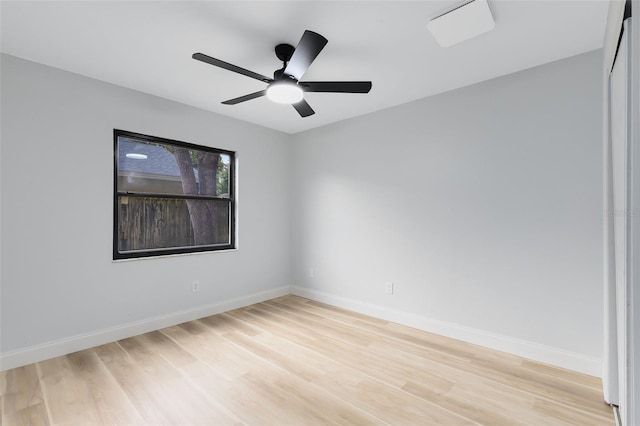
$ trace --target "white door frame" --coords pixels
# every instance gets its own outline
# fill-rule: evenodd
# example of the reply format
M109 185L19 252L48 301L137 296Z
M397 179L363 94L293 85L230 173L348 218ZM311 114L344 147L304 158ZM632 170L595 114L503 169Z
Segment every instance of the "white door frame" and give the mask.
M621 419L624 425L640 425L640 0L631 0L631 33L627 40L629 44L627 52L630 69L630 75L628 93L629 123L627 128L629 145L627 171L627 211L622 213L627 218L626 249L627 277L625 289L626 297L626 309L623 314L625 319L624 342L622 361L625 365L618 365L608 352L610 345L615 345L617 336L609 314L615 292L611 292L610 281L615 278L612 260L612 241L613 214L605 214L603 219L604 231L604 265L605 337L603 379L605 398L608 402L619 403ZM603 59L603 135L604 139L603 162L603 183L604 193L603 202L605 213L618 214L607 210L612 209L611 196L611 163L609 118L609 77L613 64L624 15L625 1L610 0L604 44ZM622 373L619 378L622 383L617 383L613 371L619 369ZM618 395L617 389L624 390Z
M629 245L628 268L629 283L628 292L629 306L627 330L628 342L627 388L628 398L625 412L629 425L640 425L640 1L634 0L632 4L632 18L631 55L629 59L631 63L631 77L630 81L631 109L630 142L631 146L629 171L630 177L629 195L630 199L629 230Z

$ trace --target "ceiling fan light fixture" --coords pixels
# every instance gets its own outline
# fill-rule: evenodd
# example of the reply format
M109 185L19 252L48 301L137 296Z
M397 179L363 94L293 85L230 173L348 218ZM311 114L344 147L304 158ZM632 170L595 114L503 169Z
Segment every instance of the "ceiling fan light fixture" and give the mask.
M288 44L278 44L275 48L276 57L284 63L283 68L275 71L272 78L265 76L199 52L192 55L193 59L249 77L268 84L266 88L246 95L223 101L222 104L229 105L236 105L254 99L266 96L273 102L292 105L300 117L309 117L315 113L311 107L304 98L304 92L347 93L369 93L373 84L369 81L319 81L311 82L307 81L299 82L315 59L328 42L326 38L312 31L305 30L296 48Z
M276 103L289 104L294 104L303 100L303 90L296 83L290 82L274 82L269 85L266 92L267 97L272 101Z

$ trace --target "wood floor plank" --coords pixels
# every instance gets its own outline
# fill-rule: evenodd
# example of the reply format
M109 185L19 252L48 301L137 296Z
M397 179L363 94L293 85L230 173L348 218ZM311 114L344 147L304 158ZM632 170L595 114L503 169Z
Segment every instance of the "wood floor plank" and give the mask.
M611 409L604 403L599 379L506 354L299 297L283 296L272 300L0 373L0 425L283 425L436 425L614 425Z
M603 402L600 389L588 388L581 386L572 386L567 382L559 378L541 374L528 374L526 370L515 368L508 362L503 365L487 362L468 362L462 361L455 356L449 357L441 350L434 352L429 349L396 341L395 345L402 348L407 353L433 360L439 363L467 373L473 376L481 377L508 385L516 391L523 391L559 402L568 407L590 411L595 415L602 415L609 416ZM374 343L372 347L383 347L378 343Z
M516 419L520 422L532 425L562 424L607 425L612 425L613 419L606 419L576 410L571 410L561 404L545 399L550 409L545 411L536 409L536 398L529 395L517 392L507 392L503 389L493 386L487 386L486 383L471 381L457 383L448 396L454 398L461 398L467 400L472 400L495 412L499 412ZM563 417L576 419L570 422L553 415L550 407L557 411L565 413Z
M393 363L405 362L412 369L419 372L429 372L446 377L455 382L455 385L442 401L448 406L448 399L454 398L459 404L463 405L467 402L480 399L475 395L492 395L491 399L498 399L502 401L509 401L509 412L516 416L519 421L535 424L548 423L552 418L537 415L531 416L513 414L519 412L526 413L534 410L536 395L530 392L510 386L502 382L499 377L487 377L480 375L470 374L466 367L458 368L437 361L430 363L425 363L424 358L387 346L380 349L376 346L372 346L377 350L384 351L384 357ZM419 383L424 387L425 382L430 395L433 387L430 383L420 379L420 374L413 373L414 378L404 389L414 392L418 389L421 396L425 395L426 390L415 386ZM583 410L576 410L550 398L547 403L569 414L573 413L577 418ZM472 386L473 391L465 393L459 389L467 389ZM503 411L506 416L507 412L503 407L498 411Z
M364 377L355 377L343 368L335 368L335 364L330 367L329 362L325 362L320 365L310 357L308 352L303 354L298 347L293 353L302 355L299 359L305 359L302 363L295 357L291 357L292 353L287 354L264 343L266 337L261 338L259 342L237 335L228 335L236 344L255 354L279 369L292 373L294 377L300 377L307 381L306 389L310 397L306 404L314 410L322 409L322 416L326 418L325 423L338 424L377 424L384 420L389 421L385 416L361 406L351 398L345 398L345 393L336 392L336 386L326 386L326 378L340 374L341 383L350 382L356 385ZM281 340L276 340L274 336L269 336L268 341L273 343L277 341L279 348L286 343Z
M203 382L201 374L193 374L191 370L184 370L190 379L214 395L230 410L236 413L244 421L251 424L269 419L268 424L278 423L277 419L285 417L293 423L308 424L375 424L377 419L347 405L338 399L294 375L283 375L281 371L269 364L259 355L247 350L243 339L251 339L243 333L226 332L223 337L217 334L219 330L211 330L212 334L207 339L207 344L216 343L218 355L215 363L208 364L207 380ZM231 378L224 375L227 365L233 369L238 359L242 359L248 370ZM192 347L189 337L175 328L166 331L180 344ZM249 410L245 409L256 405L270 408L266 413L264 409ZM227 356L221 358L219 351L222 346ZM232 344L222 345L221 339L226 340ZM209 359L205 354L199 353L202 359Z
M428 383L434 395L438 395L446 393L454 384L454 383L433 375L432 376L422 373L415 369L411 369L411 371L405 370L403 375L416 377L416 372L418 378L424 383ZM428 421L424 416L412 418L410 422L408 418L389 417L392 412L377 402L376 404L367 404L366 409L388 421L395 424L399 423L402 424L408 423L413 424ZM497 415L490 416L488 413L484 413L480 407L466 408L466 414L472 414L472 416L466 416L453 404L447 404L447 406L440 404L440 407L449 408L451 412L463 415L468 423L472 423L478 419L482 420L491 419L494 424L501 417ZM317 380L330 378L321 384L343 398L348 398L354 393L354 389L344 389L336 388L336 381L329 377L336 377L331 374L327 376L317 376L312 379ZM349 377L356 382L353 386L363 386L363 383L374 383L366 373L371 371L367 368L363 368L349 373ZM289 346L285 346L283 342L279 341L275 347L286 347L285 353L300 353L300 359L304 359L306 363L313 358L313 352L304 353ZM337 369L325 364L319 365L319 371L326 370L331 373ZM397 360L400 362L392 362L388 368L404 368L401 360ZM454 419L449 418L446 422L456 424L464 421L457 415ZM338 360L342 360L339 355L333 354L328 354L327 359ZM295 359L281 363L290 368L295 363ZM442 398L433 398L424 400L427 402L442 402ZM345 382L345 365L338 368L343 371L341 383ZM379 390L385 388L385 383L378 381L377 387ZM377 365L376 371L384 370L384 366ZM370 360L364 363L369 366L374 365ZM385 381L385 376L377 375L372 374ZM296 374L307 375L305 372L295 371ZM344 348L340 348L340 352L344 352ZM471 407L471 404L466 403L467 407ZM389 367L396 364L399 367ZM511 418L511 423L516 422ZM385 389L385 392L379 392L384 393L389 391ZM483 417L479 414L485 414ZM362 403L365 401L357 401Z
M432 382L434 378L421 375L420 371L407 366L401 355L397 362L390 362L379 352L384 352L388 346L389 341L379 342L372 342L365 348L361 348L357 345L352 345L345 339L339 341L324 336L314 341L309 342L305 345L312 348L317 352L322 353L344 363L350 363L354 358L363 361L354 367L376 379L391 383L400 388L406 383L407 377L418 377ZM281 311L271 317L265 316L276 328L282 322ZM319 326L311 325L305 327L307 334L315 334L322 336ZM256 307L254 311L259 310L263 312L264 307Z
M603 402L600 389L585 389L579 386L567 388L567 383L560 379L542 375L538 375L526 377L526 371L513 370L513 356L507 355L508 361L501 368L516 371L515 375L505 374L499 369L494 368L487 362L482 368L479 363L471 364L478 357L453 349L451 354L446 354L446 345L440 344L423 345L421 341L397 339L394 344L403 348L407 354L416 354L427 359L443 363L464 372L493 380L497 378L508 383L512 387L512 391L524 391L552 399L551 404L561 403L565 409L587 410L603 421L611 420L610 413L607 405ZM296 313L286 310L274 303L255 305L254 310L268 310L277 317L289 319L289 324L295 323ZM374 366L376 370L369 374L375 374L384 369L388 372L390 365L385 368L383 359L375 359L375 354L361 354L367 366ZM323 346L334 347L339 346L342 354L351 351L352 356L360 356L347 346L341 346L341 342L333 342L329 345L319 345L318 350L323 350ZM374 342L370 345L371 349L381 350L388 347L389 341L383 343ZM321 333L321 326L310 323L306 323L310 333ZM399 337L396 335L386 335L386 337ZM584 406L585 398L590 401ZM402 374L394 374L394 377L402 376Z
M30 426L34 425L47 426L50 424L47 412L44 403L39 403L25 407L19 410L4 414L2 417L1 425L12 426Z
M198 320L190 323L168 328L160 330L166 335L178 344L189 351L192 355L206 365L210 365L224 380L231 381L251 372L252 365L251 364L252 358L243 352L237 351L233 345L214 331L208 329L207 325Z
M601 390L589 387L575 385L561 378L544 374L532 374L529 370L509 365L503 365L496 361L487 361L486 359L481 362L474 361L471 366L481 374L486 374L495 377L500 377L502 382L531 393L544 395L544 398L559 402L569 407L589 411L597 415L609 416L609 410L603 400ZM479 364L483 368L478 368Z
M371 343L371 339L366 335L358 332L347 326L340 324L339 322L331 321L321 316L311 313L304 314L301 310L292 306L287 306L277 302L264 302L258 306L265 306L272 309L273 312L290 319L300 325L312 327L322 326L325 335L341 341L347 341L351 344L359 346L366 346Z
M553 377L557 377L570 382L596 389L601 387L601 381L599 378L583 374L553 366L540 363L524 359L521 363L522 368L537 373L545 374Z
M263 321L263 326L269 328L272 332L289 339L324 356L328 357L340 362L343 366L346 363L352 363L354 356L362 356L357 364L353 365L354 368L377 379L395 386L399 388L406 383L406 378L394 374L388 370L395 366L383 366L386 368L379 368L381 363L377 363L374 355L365 349L358 351L357 347L351 346L341 341L335 340L317 333L313 329L297 326L298 329L305 330L307 335L317 335L318 337L311 339L294 334L290 332L286 324L295 325L295 323L256 307L250 311L251 315L259 315L259 319Z
M4 389L2 397L2 410L3 414L15 412L36 404L42 403L44 401L36 367L34 363L26 366L20 367L4 372Z
M146 388L152 399L145 402L156 411L160 411L169 424L196 424L203 419L210 419L212 424L233 424L236 419L229 418L226 413L211 404L192 386L184 381L179 371L170 364L143 335L118 341L129 357L135 363L138 374L137 383L132 386L127 382L128 387L120 385L133 395L142 387ZM171 340L163 336L165 345L176 345ZM164 353L180 353L179 348Z
M386 329L389 324L382 327L371 325L367 325L365 329L368 339L368 345L375 341L389 341L389 339L415 345L419 347L427 348L444 353L450 358L454 357L466 362L473 360L474 358L473 346L459 341L438 336L435 338L427 333L412 333L410 328L404 326L401 332ZM278 310L277 314L286 316L295 320L299 320L304 315L304 311L295 307L289 307L282 304L266 302L267 306L274 307ZM346 329L353 333L354 327L349 327L341 323L334 318L324 318L321 327L324 328L336 329L339 333ZM307 322L306 324L317 330L320 322L312 323ZM353 344L353 341L349 339L339 339L349 344Z
M96 409L100 424L108 424L125 425L142 423L143 419L131 401L104 364L93 349L66 355L77 379L87 384L87 397Z
M343 316L347 316L357 320L360 320L370 324L384 326L390 323L389 321L364 315L356 312L351 311L323 303L310 300L307 300L305 306L315 306L338 315ZM293 296L296 299L302 299L297 297ZM289 300L288 297L292 296L288 296L285 300Z
M595 417L585 412L578 410L569 410L559 404L554 404L551 400L536 397L534 404L534 412L539 413L550 419L555 419L564 423L577 426L594 426L606 424L612 413L611 408L607 406L606 416Z
M440 393L434 390L429 384L419 383L410 381L402 387L403 390L432 403L455 412L480 424L493 425L502 425L525 424L521 419L510 417L501 411L492 410L472 399L468 399L457 397L448 392L444 393Z
M168 382L162 382L153 374L154 366L139 366L118 343L112 343L95 348L96 353L103 363L134 405L146 424L169 424L185 420L179 415L172 416L169 408L172 403L171 399L171 393L167 387Z
M149 347L156 354L163 358L175 368L183 367L196 361L196 358L192 354L182 347L177 344L160 331L156 331L139 336L145 347Z
M50 423L55 424L98 424L100 417L96 408L89 397L88 383L76 378L72 368L66 355L37 363L38 374L42 388Z
M230 332L241 332L249 336L254 336L259 333L256 329L236 320L232 317L222 314L219 315L203 318L199 320L202 324L206 325L213 331L220 335Z
M1 397L5 394L6 388L6 379L7 371L0 371L0 397ZM1 408L1 404L0 406Z
M249 366L244 365L243 360L235 356L236 348L214 335L211 339L207 327L197 323L190 323L164 329L160 331L182 347L186 349L196 358L196 362L187 364L179 368L180 374L202 394L209 398L236 423L245 422L255 424L259 421L258 412L251 409L254 402L250 400L251 390L244 389L239 380L251 371ZM260 414L269 418L274 415L270 407L265 407ZM282 413L277 406L275 412Z
M301 350L296 351L289 347L287 352L280 352L275 348L237 336L233 336L237 343L243 345L250 351L269 361L280 368L289 371L295 372L294 376L307 377L314 384L356 407L360 406L363 411L369 412L385 422L392 424L475 424L470 420L431 404L411 403L412 398L402 392L398 389L385 383L374 380L359 372L334 363L328 358L320 366L316 357L314 371L310 371L306 364L313 359L313 352ZM300 354L305 363L300 363L290 356L291 352ZM339 372L341 380L336 382L335 377ZM320 407L328 407L329 405L318 402ZM280 347L282 342L278 341L277 347ZM270 342L277 341L271 337ZM331 423L337 420L332 418ZM388 402L384 405L381 401ZM340 420L347 419L343 416Z

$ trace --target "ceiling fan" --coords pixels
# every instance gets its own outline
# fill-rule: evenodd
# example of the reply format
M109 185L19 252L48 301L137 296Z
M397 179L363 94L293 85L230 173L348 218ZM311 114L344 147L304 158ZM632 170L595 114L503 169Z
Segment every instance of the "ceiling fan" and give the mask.
M368 93L373 85L370 81L333 81L305 82L299 81L312 63L328 42L326 38L312 31L306 30L296 48L288 44L278 44L275 48L276 55L283 63L283 68L276 70L271 78L206 55L202 53L194 53L191 58L259 80L268 84L266 89L222 102L227 105L233 105L266 95L271 100L278 103L292 104L301 117L307 117L315 113L304 98L304 92L359 93Z

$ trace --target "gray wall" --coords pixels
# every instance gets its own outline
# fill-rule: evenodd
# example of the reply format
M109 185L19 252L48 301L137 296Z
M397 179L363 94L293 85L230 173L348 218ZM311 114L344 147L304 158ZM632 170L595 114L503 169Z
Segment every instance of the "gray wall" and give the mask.
M305 289L376 306L597 358L602 356L601 51L596 51L296 135L292 145L294 170L293 284ZM395 295L384 293L384 281L395 282Z
M289 236L289 199L287 195L289 143L288 135L13 57L2 55L2 122L1 195L2 199L1 318L2 327L1 348L3 353L35 345L220 302L279 287L289 285L289 246L281 242ZM237 151L239 170L238 250L233 251L120 262L112 262L113 128L121 129ZM191 293L191 280L201 280L201 292Z
M601 105L601 52L596 51L347 121L291 136L66 72L2 55L1 201L2 205L1 290L2 353L123 325L286 286L302 289L476 330L599 359L601 355L602 316ZM111 261L112 231L113 127L237 151L239 163L239 250L235 251L120 262ZM395 282L395 295L384 295L384 281ZM192 279L203 283L199 294L189 291Z

